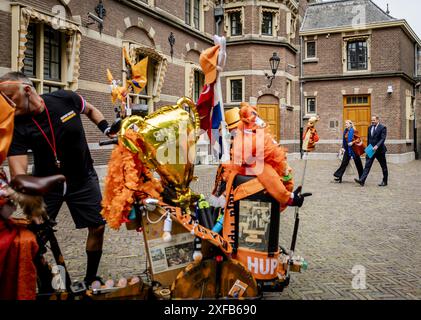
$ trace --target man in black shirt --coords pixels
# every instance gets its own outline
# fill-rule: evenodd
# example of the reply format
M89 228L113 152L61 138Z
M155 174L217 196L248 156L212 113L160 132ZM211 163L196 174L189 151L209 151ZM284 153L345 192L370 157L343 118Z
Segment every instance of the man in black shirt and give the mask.
M80 114L85 114L103 132L108 135L109 125L100 111L86 101L79 95L71 91L60 90L50 94L38 95L30 80L24 74L17 72L10 72L0 78L0 89L16 104L14 136L8 155L11 175L26 174L28 167L28 150L32 150L34 159L33 176L48 176L56 174L63 174L66 178L66 184L57 188L44 197L50 219L55 219L64 200L68 206L77 229L88 228L88 236L86 245L87 261L87 268L85 282L90 283L95 280L102 252L104 229L105 222L100 214L102 199L97 175L94 169Z

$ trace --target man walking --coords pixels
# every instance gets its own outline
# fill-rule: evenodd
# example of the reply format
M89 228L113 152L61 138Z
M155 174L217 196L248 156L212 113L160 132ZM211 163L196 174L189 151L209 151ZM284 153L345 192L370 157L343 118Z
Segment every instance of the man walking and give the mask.
M373 116L371 122L372 125L368 128L368 144L373 146L374 151L375 151L374 155L370 158L367 157L365 167L363 173L359 179L354 180L362 186L364 186L366 180L375 159L377 159L382 169L383 175L383 181L378 185L381 187L387 186L388 182L388 171L386 159L386 155L387 149L385 145L385 141L387 136L387 128L381 124L378 116Z
M9 152L9 163L12 176L27 173L28 165L28 150L32 150L34 159L33 176L48 176L56 174L63 174L66 178L66 188L62 185L49 193L44 198L48 214L51 219L55 219L64 201L68 206L77 229L88 228L88 236L86 244L87 266L85 281L88 284L97 279L97 271L102 253L105 220L100 215L102 199L97 175L94 169L80 114L85 114L103 133L108 134L109 126L102 113L96 108L85 101L83 97L72 91L60 90L50 94L38 95L32 83L24 74L17 72L10 72L0 78L0 89L16 104L14 136Z

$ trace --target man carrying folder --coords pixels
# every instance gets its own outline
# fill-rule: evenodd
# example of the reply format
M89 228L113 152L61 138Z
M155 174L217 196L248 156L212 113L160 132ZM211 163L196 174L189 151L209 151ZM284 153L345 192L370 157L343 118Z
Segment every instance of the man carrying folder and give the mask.
M388 182L388 171L386 159L386 155L387 149L385 145L385 141L387 136L387 128L381 124L378 116L373 116L371 122L372 125L368 128L368 145L373 147L374 154L370 158L369 152L366 151L367 157L364 170L362 176L358 179L354 180L363 187L372 166L374 159L378 160L382 169L383 175L383 181L378 185L381 187L387 186Z

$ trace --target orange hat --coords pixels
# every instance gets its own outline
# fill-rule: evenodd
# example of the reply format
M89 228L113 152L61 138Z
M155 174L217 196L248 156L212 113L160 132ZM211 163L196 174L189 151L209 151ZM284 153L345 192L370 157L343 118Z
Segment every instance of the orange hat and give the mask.
M235 129L239 124L241 119L240 118L240 113L239 115L240 109L237 107L235 107L231 109L226 111L225 114L225 119L229 130Z
M204 71L205 77L205 82L206 84L210 84L214 83L216 79L217 69L216 69L218 62L218 58L220 46L216 45L203 51L200 56L199 60L203 73Z

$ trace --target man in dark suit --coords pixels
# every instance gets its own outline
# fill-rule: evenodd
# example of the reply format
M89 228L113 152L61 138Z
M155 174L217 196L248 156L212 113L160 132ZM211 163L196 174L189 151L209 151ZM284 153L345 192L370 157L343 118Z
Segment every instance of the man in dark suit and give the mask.
M371 122L372 125L368 128L368 144L372 145L375 152L371 159L367 156L364 170L362 176L358 179L354 180L363 187L372 166L374 159L377 159L379 162L383 172L383 181L378 185L382 187L387 186L388 182L388 171L386 159L386 155L387 149L385 145L385 141L387 136L387 129L384 125L380 124L379 117L377 116L373 116Z

